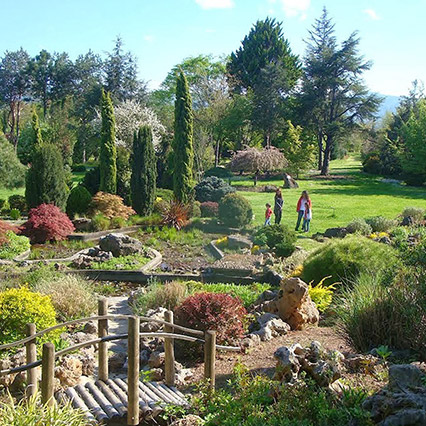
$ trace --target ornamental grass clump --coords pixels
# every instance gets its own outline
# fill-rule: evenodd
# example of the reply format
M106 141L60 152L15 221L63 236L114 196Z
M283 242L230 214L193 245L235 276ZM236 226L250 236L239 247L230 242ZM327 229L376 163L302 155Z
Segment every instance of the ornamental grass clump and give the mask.
M91 282L75 275L62 275L53 279L42 279L36 284L34 289L39 293L49 296L56 311L59 321L65 321L72 320L89 316L96 311L97 302L96 296Z
M196 294L185 299L175 312L177 323L194 329L203 331L214 330L217 332L217 342L220 344L230 344L241 338L244 334L244 322L247 312L240 299L234 297L228 294L218 293L207 293L206 292Z
M160 207L160 212L162 219L162 224L180 230L188 223L190 210L190 206L179 201L173 200L169 202L163 202Z

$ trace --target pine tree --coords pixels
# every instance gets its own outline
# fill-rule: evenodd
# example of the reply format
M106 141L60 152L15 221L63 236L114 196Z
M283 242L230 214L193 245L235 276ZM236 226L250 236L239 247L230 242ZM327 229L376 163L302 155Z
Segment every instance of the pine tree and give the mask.
M152 211L155 198L157 172L155 155L151 128L148 126L142 126L137 133L135 131L133 144L132 167L132 173L130 182L132 206L135 211L140 215L149 215Z
M101 107L101 120L102 118L101 133L100 162L100 191L115 194L117 189L117 172L116 159L117 155L115 143L115 121L112 101L109 93L102 90Z
M63 163L62 156L58 148L52 144L45 144L42 139L37 115L34 111L32 119L32 124L34 133L33 150L31 157L31 166L27 172L26 181L26 190L25 195L29 208L36 207L43 203L54 204L63 210L65 209L69 191L66 181L66 174Z
M193 125L192 102L187 81L185 76L182 71L178 74L176 92L174 130L173 151L173 188L176 199L184 203L186 203L191 200L194 186L193 175L193 164L194 160L193 143Z

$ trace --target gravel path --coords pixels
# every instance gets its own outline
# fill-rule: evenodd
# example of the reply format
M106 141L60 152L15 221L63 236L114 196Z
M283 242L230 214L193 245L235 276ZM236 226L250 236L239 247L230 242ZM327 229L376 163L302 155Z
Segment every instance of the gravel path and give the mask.
M108 298L108 313L116 315L131 315L132 312L128 304L128 296L113 296ZM126 320L108 320L108 334L112 335L119 334L126 334L128 325ZM127 352L127 340L119 340L109 343L109 350L113 352Z

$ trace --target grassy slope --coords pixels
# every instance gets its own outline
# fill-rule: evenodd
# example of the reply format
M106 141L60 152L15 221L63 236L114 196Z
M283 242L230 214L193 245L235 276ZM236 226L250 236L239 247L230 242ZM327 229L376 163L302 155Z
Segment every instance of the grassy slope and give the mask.
M283 219L284 223L294 228L297 217L295 210L298 199L302 190L309 190L313 205L313 218L311 222L311 231L308 235L318 232L322 232L329 227L344 226L356 217L369 217L379 215L394 219L405 207L414 206L426 208L426 188L417 188L382 182L380 178L367 175L361 172L361 164L355 157L342 160L332 161L330 173L334 175L342 175L347 179L317 179L310 177L298 180L299 189L283 189L283 196L284 200ZM262 224L264 215L266 201L273 205L274 193L240 192L251 202L254 211L256 224ZM253 185L253 181L249 180L232 182L233 185ZM263 181L258 184L262 185L268 183L282 186L282 180L273 180L267 182Z

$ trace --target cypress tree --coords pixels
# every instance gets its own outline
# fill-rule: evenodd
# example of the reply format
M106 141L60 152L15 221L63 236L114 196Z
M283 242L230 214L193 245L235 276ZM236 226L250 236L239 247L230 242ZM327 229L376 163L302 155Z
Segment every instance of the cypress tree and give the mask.
M52 144L44 144L41 135L37 114L33 112L32 123L34 133L33 150L31 157L31 167L28 169L26 179L26 190L25 194L27 203L30 208L35 207L43 203L51 203L64 210L66 205L69 190L66 181L66 173L64 168L62 156L58 148Z
M173 152L173 188L176 199L184 203L186 203L191 200L194 186L193 175L194 152L193 151L193 123L192 102L187 81L185 76L181 70L177 78L174 129Z
M117 189L117 172L116 159L117 155L115 143L115 121L112 101L109 92L102 91L101 106L101 118L102 122L101 129L100 164L100 191L115 194Z
M151 128L147 126L142 126L137 133L135 131L133 144L132 167L131 182L130 180L132 207L140 215L149 215L152 211L153 205L155 200L156 182L157 174L156 161L152 137L152 133Z

